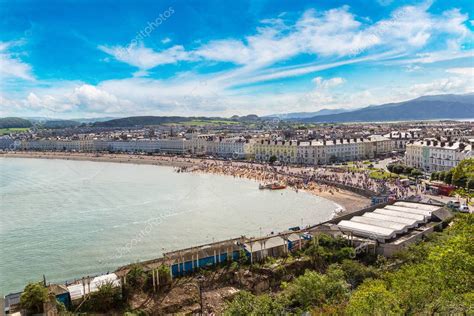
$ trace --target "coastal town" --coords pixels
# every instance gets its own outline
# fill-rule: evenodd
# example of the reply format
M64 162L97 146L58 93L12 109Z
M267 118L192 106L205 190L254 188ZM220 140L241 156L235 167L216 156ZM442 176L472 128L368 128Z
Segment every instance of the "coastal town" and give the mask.
M472 0L370 0L358 1L178 0L90 1L18 0L0 3L0 316L160 316L164 315L207 316L363 316L474 315L474 13Z
M2 150L0 157L78 160L155 165L173 167L176 173L207 173L254 180L256 189L304 191L336 202L341 208L334 210L334 219L321 223L311 223L267 236L242 236L238 238L164 253L162 257L135 265L120 267L113 273L78 279L65 284L48 284L49 289L63 305L78 311L87 303L104 282L124 291L127 280L138 269L144 275L151 273L153 277L152 292L155 301L144 309L165 312L192 312L221 313L227 300L241 290L234 282L204 281L209 288L204 303L185 305L179 282L195 282L194 276L215 269L221 274L230 273L218 267L243 260L242 253L248 258L250 266L266 262L272 258L285 258L299 249L304 249L322 235L346 239L360 258L374 252L390 258L436 229L442 229L453 216L453 212L471 213L469 198L474 182L465 182L466 191L457 190L458 184L451 181L434 181L433 176L454 170L463 161L473 160L474 124L467 122L438 122L379 124L349 124L319 127L288 125L280 129L276 126L244 130L245 125L231 128L217 125L197 127L184 125L162 126L141 126L104 130L91 127L56 129L33 128L1 137ZM10 314L18 307L21 292L5 296L6 310ZM252 292L262 292L269 286L258 273L248 278L257 278L259 285L249 284L243 287ZM165 304L155 302L162 295L171 301ZM131 299L135 306L141 300L134 294ZM45 309L57 309L48 303Z
M123 153L169 155L178 155L188 157L203 157L220 159L252 161L262 163L272 162L277 165L294 165L317 166L398 156L403 157L404 164L418 169L424 172L445 171L454 167L462 160L472 156L473 128L474 124L467 122L438 122L379 124L358 124L330 125L312 128L296 124L279 128L278 123L261 119L263 127L247 129L249 124L227 124L195 127L184 124L180 125L148 127L141 126L120 128L84 127L57 129L33 129L0 137L0 150L87 153Z

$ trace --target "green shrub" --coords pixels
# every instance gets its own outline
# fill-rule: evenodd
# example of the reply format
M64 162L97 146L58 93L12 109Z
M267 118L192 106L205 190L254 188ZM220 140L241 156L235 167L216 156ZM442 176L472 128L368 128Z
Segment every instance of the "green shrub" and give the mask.
M284 308L282 304L276 299L274 299L267 295L263 295L257 296L247 291L240 291L227 306L224 315L232 316L251 315L276 315L283 314Z
M20 297L20 306L25 309L29 312L36 313L41 313L43 310L43 305L48 299L48 291L41 281L37 283L29 283L25 288L23 292Z

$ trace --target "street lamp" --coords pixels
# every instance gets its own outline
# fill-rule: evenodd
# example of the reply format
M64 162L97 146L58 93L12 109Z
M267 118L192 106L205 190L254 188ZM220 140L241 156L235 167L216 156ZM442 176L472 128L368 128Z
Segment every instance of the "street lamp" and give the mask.
M199 295L200 305L200 315L203 315L203 300L202 291L203 283L205 280L204 276L200 275L196 277L196 280L198 284Z

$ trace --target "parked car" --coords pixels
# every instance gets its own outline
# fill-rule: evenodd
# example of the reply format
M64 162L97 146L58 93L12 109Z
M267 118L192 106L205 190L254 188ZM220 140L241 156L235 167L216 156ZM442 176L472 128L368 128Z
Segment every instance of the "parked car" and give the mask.
M459 211L463 213L470 213L470 210L467 204L464 204L459 207Z
M451 201L448 201L447 206L449 208L455 209L459 209L461 205L460 201L453 200L449 200Z

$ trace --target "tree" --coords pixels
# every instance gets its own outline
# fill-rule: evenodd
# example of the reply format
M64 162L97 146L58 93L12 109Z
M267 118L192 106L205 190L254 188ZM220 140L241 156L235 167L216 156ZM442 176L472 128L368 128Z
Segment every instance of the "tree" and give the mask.
M387 165L387 170L390 172L394 172L394 169L395 165L394 164L391 164Z
M284 307L278 299L273 299L268 295L264 295L256 296L251 293L247 291L240 291L228 305L223 315L234 315L238 316L243 315L275 315L282 314L284 310Z
M36 283L29 283L25 288L20 298L20 306L30 312L37 313L41 313L43 310L43 305L48 299L48 291L46 287L40 282Z
M321 274L317 272L308 270L303 274L290 283L284 283L282 286L284 290L282 295L286 298L290 306L299 308L303 311L307 311L311 306L321 306L327 304L333 304L346 299L349 293L349 287L344 278L344 272L339 268L335 266L331 266L325 274Z
M277 161L277 157L273 155L269 158L269 163L272 165L273 164Z
M305 250L305 254L309 256L313 265L313 267L321 269L324 268L330 264L340 262L344 259L354 258L355 256L354 248L350 247L347 240L339 237L337 238L332 237L325 234L320 234L317 238L318 241L317 244L312 244Z
M376 270L372 267L365 266L365 265L355 260L345 259L340 266L343 271L344 271L345 277L349 284L354 288L358 287L365 279L372 278L376 278L378 274Z
M443 182L445 181L446 173L445 171L441 171L440 173L439 171L438 178L439 181L443 181Z
M167 284L171 282L171 271L168 265L160 265L158 269L158 276L160 284Z
M121 308L122 304L121 292L120 287L115 286L112 282L105 282L99 286L98 291L91 294L89 300L82 306L85 310L93 312L109 312L116 308Z
M448 184L452 184L452 180L454 171L455 170L451 169L445 174L445 177L444 182Z
M453 169L452 183L457 186L462 187L466 187L469 179L474 179L474 158L471 158L463 160Z
M385 282L381 280L370 280L363 283L352 295L349 301L346 311L347 315L373 315L377 316L392 315L397 315L402 314L401 309L399 308L396 296L388 290Z
M468 177L467 181L466 188L470 190L474 190L474 177Z
M409 166L403 166L403 173L406 174L411 174L411 172L412 172L414 168Z
M423 174L420 170L416 169L413 169L410 174L411 176L416 178L417 177L422 176Z
M147 278L147 276L143 269L141 265L137 264L133 264L131 268L127 274L127 284L134 290L142 289L146 282Z

